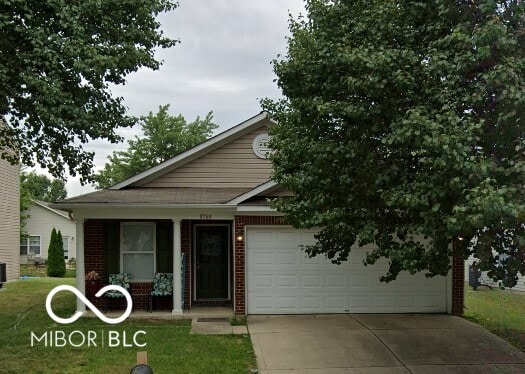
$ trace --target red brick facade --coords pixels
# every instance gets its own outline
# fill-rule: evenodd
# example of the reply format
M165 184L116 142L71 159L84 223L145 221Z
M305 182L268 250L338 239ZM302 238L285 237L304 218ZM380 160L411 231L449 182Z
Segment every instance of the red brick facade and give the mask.
M186 254L185 265L185 282L184 305L184 309L188 309L191 308L191 292L192 258L192 254L191 247L192 249L191 221L187 220L181 220L181 252Z
M240 315L246 314L246 306L245 295L246 293L245 284L246 286L245 277L245 225L283 225L284 223L282 217L272 216L235 216L234 235L235 244L234 249L234 310L235 314Z
M245 243L245 225L284 225L282 217L274 216L235 216L234 222L233 251L233 301L235 314L242 315L246 314ZM104 221L98 220L88 220L84 222L85 245L85 271L88 272L93 270L100 274L102 279L106 279L104 260ZM184 309L191 309L193 297L192 291L192 224L197 221L181 220L181 251L186 254ZM454 257L452 267L452 315L462 315L464 306L464 262L462 258ZM149 299L148 295L151 288L151 283L133 283L131 291L133 296L135 309L146 309L149 305ZM158 309L167 309L171 307L170 300L159 299ZM98 307L104 307L103 301L93 297L88 297ZM231 305L229 300L216 305ZM122 307L116 302L114 307Z
M96 271L100 276L102 280L106 279L104 260L104 221L86 220L84 223L84 263L86 273L92 271ZM99 298L95 298L94 295L87 295L91 302L99 308L104 308L104 302Z
M452 314L459 316L463 316L464 306L464 292L465 286L464 271L464 261L462 257L453 257L452 264Z

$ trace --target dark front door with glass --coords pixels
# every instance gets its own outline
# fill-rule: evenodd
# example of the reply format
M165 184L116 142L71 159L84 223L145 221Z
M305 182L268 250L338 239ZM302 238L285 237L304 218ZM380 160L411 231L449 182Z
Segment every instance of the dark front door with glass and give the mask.
M230 241L230 225L197 225L195 228L195 256L196 300L213 299L228 299L228 264Z

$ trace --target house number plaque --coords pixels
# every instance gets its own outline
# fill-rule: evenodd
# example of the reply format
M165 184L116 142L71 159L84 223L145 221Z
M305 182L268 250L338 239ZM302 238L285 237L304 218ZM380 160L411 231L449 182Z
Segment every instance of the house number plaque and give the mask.
M211 214L200 214L200 219L203 220L210 220L212 219Z

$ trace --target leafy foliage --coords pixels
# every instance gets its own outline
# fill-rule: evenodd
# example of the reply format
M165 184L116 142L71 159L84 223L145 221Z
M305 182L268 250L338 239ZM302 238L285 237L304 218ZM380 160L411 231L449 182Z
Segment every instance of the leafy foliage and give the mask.
M143 67L157 70L161 63L154 58L154 51L158 48L169 48L177 42L164 36L156 19L157 14L176 8L176 4L168 0L127 0L123 1L67 0L44 1L34 0L3 1L0 7L0 70L0 115L7 121L7 127L0 129L0 156L14 163L19 159L8 150L18 149L23 164L30 166L38 164L56 177L62 177L67 166L71 175L80 175L83 182L90 180L93 166L93 152L88 152L82 147L91 139L105 139L112 143L122 140L114 129L133 125L137 119L126 115L122 99L113 97L110 90L110 84L124 84L127 75Z
M274 129L271 144L275 151L272 157L275 180L296 194L294 198L278 201L276 205L288 222L298 227L322 227L317 244L306 248L311 256L323 254L337 263L346 260L352 245L376 244L377 248L368 253L365 264L372 264L382 257L390 260L390 268L383 281L393 280L402 270L412 273L423 271L429 276L446 274L450 267L450 256L478 257L482 269L508 286L514 286L517 272L525 273L525 116L525 14L523 1L475 1L342 1L308 0L307 6L308 17L291 21L287 56L273 63L279 84L286 98L280 101L263 100L263 105L279 123Z
M51 238L48 250L47 271L47 275L50 277L63 277L66 272L66 268L64 256L63 242L62 237L60 230L57 232L54 227L51 233Z
M48 202L53 202L67 198L67 192L64 181L60 179L51 179L44 175L38 174L36 172L32 171L28 173L23 171L20 176L20 181L21 191L27 192L32 199Z
M33 171L29 172L22 171L20 175L20 221L21 239L27 238L27 234L25 231L25 225L29 217L28 210L32 200L39 200L47 202L53 202L67 198L67 193L64 181L59 179L50 179L44 175L40 175Z
M104 169L94 176L97 183L97 188L107 188L117 183L171 158L184 151L208 139L218 126L213 122L213 115L210 111L203 120L198 117L189 124L182 115L173 116L168 113L169 105L160 106L157 114L150 113L141 119L141 123L144 137L137 137L133 140L128 141L128 149L124 151L117 151L108 157L109 162L105 164Z

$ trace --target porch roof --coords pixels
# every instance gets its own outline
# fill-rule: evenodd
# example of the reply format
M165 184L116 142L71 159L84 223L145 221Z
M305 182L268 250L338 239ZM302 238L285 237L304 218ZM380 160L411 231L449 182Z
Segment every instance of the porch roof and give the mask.
M223 204L250 190L243 188L188 188L178 187L176 188L131 188L119 190L110 190L106 189L67 199L58 202L52 205L53 207L68 206L72 204L78 205L103 204L125 204L164 204L168 205L175 204Z

